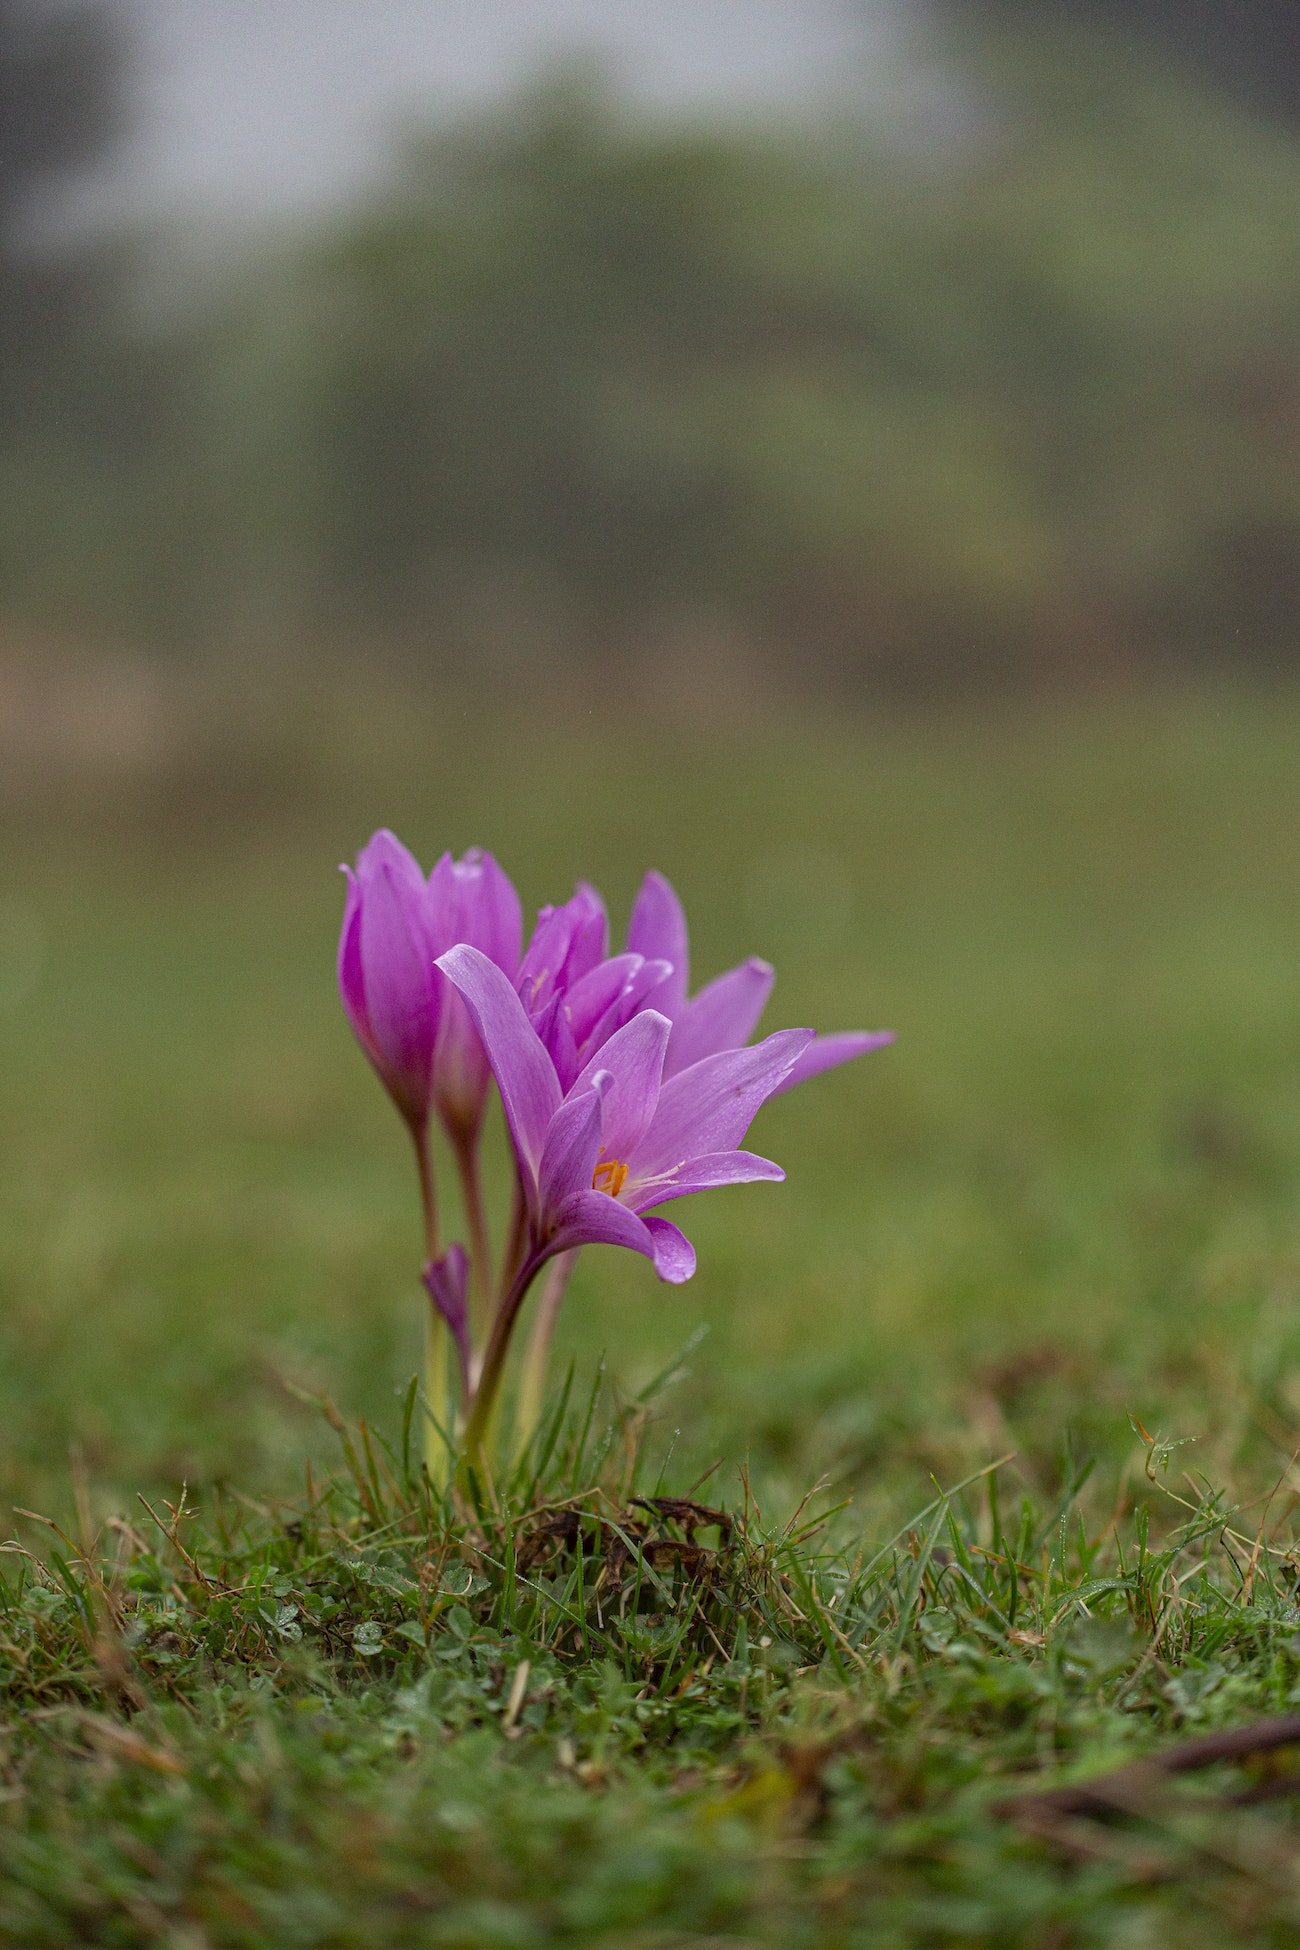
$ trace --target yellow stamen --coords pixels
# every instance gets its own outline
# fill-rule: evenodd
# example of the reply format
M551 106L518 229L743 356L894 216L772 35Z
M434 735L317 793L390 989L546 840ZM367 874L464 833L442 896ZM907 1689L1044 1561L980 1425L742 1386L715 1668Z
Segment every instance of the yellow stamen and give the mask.
M617 1199L627 1179L629 1171L628 1165L617 1160L606 1160L597 1164L593 1173L592 1188L604 1192Z

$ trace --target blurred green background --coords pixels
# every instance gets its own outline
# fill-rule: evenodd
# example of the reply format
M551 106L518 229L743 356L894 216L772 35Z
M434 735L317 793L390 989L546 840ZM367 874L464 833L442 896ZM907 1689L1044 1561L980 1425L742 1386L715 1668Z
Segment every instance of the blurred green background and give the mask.
M408 129L353 191L274 222L273 185L255 235L206 236L194 215L76 222L67 195L129 140L130 64L150 43L129 9L8 0L0 10L0 289L5 377L0 405L0 598L32 626L191 657L388 654L440 673L612 669L646 685L791 683L861 700L1179 668L1287 665L1300 612L1300 227L1298 49L1263 4L1235 7L1226 43L1213 6L1139 0L1115 30L1104 5L968 0L894 6L915 71L949 90L924 112L892 99L866 48L831 104L775 113L640 102L597 68L575 65ZM286 87L347 6L317 15L281 0ZM232 101L227 145L249 146Z
M286 1381L386 1421L418 1351L415 1211L399 1126L349 1040L332 986L339 862L385 822L422 853L490 845L534 906L593 876L621 921L647 865L669 872L688 902L700 976L760 951L781 970L770 1022L897 1028L898 1047L768 1108L754 1138L790 1167L790 1184L718 1195L689 1216L702 1270L680 1291L609 1251L585 1255L565 1317L565 1347L640 1384L701 1321L712 1328L668 1410L689 1452L745 1453L782 1496L829 1468L868 1501L1019 1445L1030 1480L1050 1480L1065 1439L1124 1455L1130 1411L1203 1437L1207 1468L1287 1445L1300 1415L1299 703L1293 677L1300 603L1300 114L1271 8L1245 8L1228 43L1211 8L1067 6L950 5L908 15L916 70L940 80L924 115L848 79L832 103L779 114L639 103L579 64L409 134L356 194L213 241L180 220L76 217L75 198L129 133L134 42L114 9L0 4L0 1502L61 1501L73 1442L106 1496L177 1478L281 1486L321 1438Z

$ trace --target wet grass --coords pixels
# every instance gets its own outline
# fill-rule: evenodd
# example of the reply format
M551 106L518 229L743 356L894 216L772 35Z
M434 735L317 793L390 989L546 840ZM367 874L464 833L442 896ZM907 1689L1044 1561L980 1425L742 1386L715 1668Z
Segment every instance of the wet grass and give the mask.
M281 743L233 734L112 786L56 779L7 805L0 910L0 1493L16 1515L0 1614L0 1938L20 1944L1025 1944L1291 1943L1300 1925L1300 1859L1285 1797L1239 1802L1286 1760L1213 1770L1051 1833L1002 1811L1007 1800L1300 1702L1290 1460L1300 1438L1300 900L1300 706L1293 699L1150 699L941 722L680 729L612 705L576 725L544 710L504 732L470 709L371 699L347 724L320 703L267 714ZM481 839L512 865L532 905L590 874L624 912L643 865L662 865L687 897L701 977L757 949L781 969L772 1021L896 1027L898 1049L769 1107L757 1136L791 1181L700 1201L687 1220L702 1270L679 1292L611 1251L584 1255L563 1325L576 1391L539 1466L458 1503L433 1494L410 1464L409 1376L418 1359L414 1211L400 1131L345 1035L332 991L334 865L383 819L427 853ZM342 1404L351 1458L313 1401Z
M5 1691L0 1927L13 1943L470 1944L577 1942L1008 1943L1187 1941L1287 1942L1300 1919L1294 1836L1273 1807L1276 1753L1246 1755L1247 1773L1221 1765L1191 1791L1113 1769L1187 1729L1250 1723L1300 1700L1295 1556L1208 1488L1097 1519L1083 1467L1051 1508L999 1500L1001 1459L931 1499L896 1534L873 1545L812 1507L766 1523L746 1487L731 1510L664 1493L643 1449L650 1404L591 1400L575 1413L558 1403L536 1449L507 1480L467 1497L433 1490L414 1462L407 1416L399 1449L328 1410L347 1465L294 1500L162 1501L93 1529L83 1482L72 1535L27 1513L0 1604L0 1665ZM1042 1779L1116 1782L1090 1821L1045 1819ZM1147 1481L1161 1483L1172 1452L1150 1443Z

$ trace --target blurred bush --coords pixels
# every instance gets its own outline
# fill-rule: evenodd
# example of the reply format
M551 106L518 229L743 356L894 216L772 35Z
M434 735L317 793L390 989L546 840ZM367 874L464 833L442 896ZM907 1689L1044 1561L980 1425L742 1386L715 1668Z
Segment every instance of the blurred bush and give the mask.
M1172 0L924 0L939 16L959 20L973 15L982 29L1031 35L1044 20L1087 29L1100 25L1123 29L1126 46L1146 44L1151 57L1206 77L1252 108L1300 127L1300 10L1282 0Z
M85 356L104 297L104 266L99 253L84 246L61 249L40 238L51 190L96 163L110 147L118 127L120 51L105 14L84 6L53 9L25 0L0 0L0 438L8 451L29 427L46 428L59 403L52 392L67 379L68 367Z
M0 450L6 607L63 624L220 651L383 641L444 669L500 670L589 659L669 685L693 659L802 685L934 693L989 682L1086 680L1138 666L1293 662L1300 600L1300 144L1206 84L1096 35L1047 28L1006 41L991 33L962 41L971 111L951 140L900 156L852 122L803 134L649 126L582 81L549 85L455 133L407 148L381 198L249 263L200 303L101 317L59 414Z

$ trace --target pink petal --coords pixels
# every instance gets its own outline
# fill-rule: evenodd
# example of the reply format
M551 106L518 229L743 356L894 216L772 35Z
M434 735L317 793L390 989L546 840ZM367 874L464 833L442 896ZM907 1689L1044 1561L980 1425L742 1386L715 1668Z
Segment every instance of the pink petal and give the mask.
M783 1182L786 1176L784 1170L772 1161L740 1149L696 1157L687 1161L672 1179L651 1181L643 1186L637 1181L627 1187L633 1208L640 1211L706 1190L734 1184L759 1181Z
M602 1144L602 1097L609 1081L602 1074L595 1087L571 1095L553 1115L547 1131L540 1174L539 1199L541 1224L544 1230L553 1223L555 1214L574 1194L591 1190L593 1174Z
M508 877L491 856L473 848L458 862L448 852L438 861L429 879L429 911L438 953L463 942L478 948L513 978L519 964L522 927L522 915L518 896Z
M608 1243L634 1250L651 1259L660 1278L675 1285L689 1279L695 1271L695 1254L688 1240L671 1222L651 1216L643 1220L611 1197L595 1191L576 1194L562 1210L551 1248L551 1254L589 1244Z
M675 1022L666 1068L670 1077L708 1056L747 1045L754 1032L773 987L775 972L769 963L755 957L715 979L687 1003Z
M644 1222L653 1239L653 1258L655 1269L662 1281L679 1285L690 1279L696 1270L696 1256L692 1245L682 1232L669 1221L649 1215Z
M535 1193L547 1127L562 1098L555 1067L528 1020L523 1007L507 976L479 950L460 944L439 958L438 965L462 994L483 1043L500 1092L514 1146L530 1194Z
M888 1046L896 1040L894 1031L876 1032L840 1032L816 1036L814 1041L796 1061L789 1073L772 1094L780 1094L815 1076L872 1051Z
M341 998L355 1036L373 1062L376 1056L366 1008L360 945L360 889L353 871L345 865L341 868L348 881L338 950L337 975Z
M603 1152L608 1159L628 1163L651 1123L659 1100L660 1080L671 1027L667 1018L652 1009L639 1012L594 1054L573 1086L575 1094L592 1085L597 1074L608 1073L611 1080L604 1095Z
M589 972L609 955L609 924L604 902L598 891L590 883L580 882L569 906L575 917L574 933L566 970L566 986L571 985Z
M571 1089L582 1066L567 1015L564 995L557 992L540 1015L533 1018L533 1027L554 1063L561 1089L566 1094Z
M601 899L594 889L584 883L562 908L543 908L519 969L516 984L529 1016L536 1017L557 992L562 994L605 959L608 945L608 922Z
M490 1074L486 1053L462 997L439 971L437 977L442 991L434 1070L434 1093L437 1106L450 1132L471 1135L479 1127Z
M364 893L371 878L387 868L400 893L414 911L424 912L426 883L421 868L413 855L389 829L379 829L358 855L357 874Z
M550 1249L551 1254L588 1244L607 1243L634 1250L649 1258L654 1258L654 1243L649 1224L616 1199L602 1192L589 1190L575 1193L558 1212Z
M634 905L629 925L627 943L628 949L649 959L662 959L671 964L672 973L658 992L658 1007L674 1021L685 1004L689 975L689 949L687 925L682 905L675 891L664 876L653 871L646 875Z
M580 1045L586 1040L595 1024L624 993L631 979L644 965L641 957L629 954L609 958L571 986L563 999L576 1044Z
M756 1047L724 1052L704 1059L664 1083L653 1120L631 1163L634 1177L641 1183L667 1174L691 1159L736 1148L758 1109L783 1080L812 1039L813 1032L804 1028L776 1032Z
M522 909L518 894L511 880L490 853L483 853L479 862L476 907L473 930L466 938L479 947L513 979L519 964L522 946Z
M435 957L467 939L464 927L463 905L457 864L450 852L445 852L436 863L428 879L425 904L430 936Z
M663 961L643 961L639 956L628 957L637 966L624 987L589 1031L583 1043L584 1059L588 1060L600 1051L610 1037L646 1005L657 1008L659 987L671 972L670 965Z
M405 1115L418 1120L427 1117L437 1019L437 996L421 914L412 908L410 889L392 864L385 863L361 887L359 947L367 1019L377 1067Z

